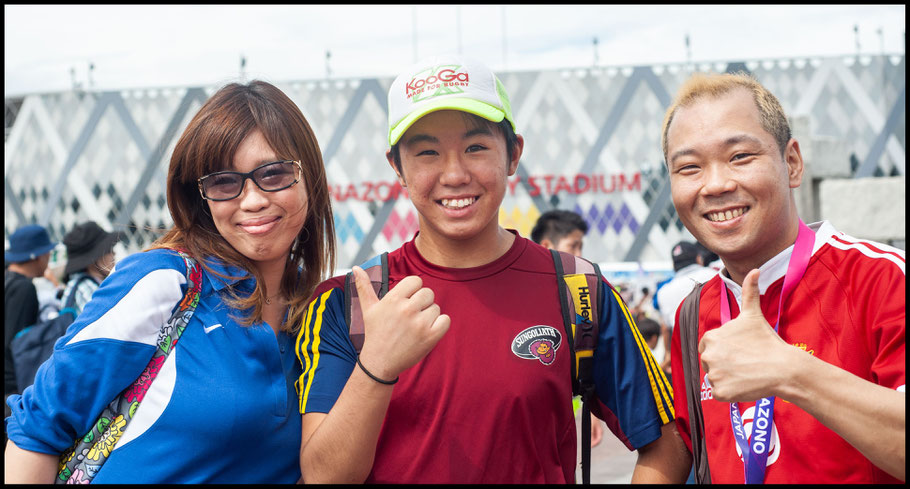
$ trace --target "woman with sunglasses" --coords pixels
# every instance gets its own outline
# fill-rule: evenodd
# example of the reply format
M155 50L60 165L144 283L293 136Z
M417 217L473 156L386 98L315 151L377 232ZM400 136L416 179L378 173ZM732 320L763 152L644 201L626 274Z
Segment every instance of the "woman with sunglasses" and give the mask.
M53 356L39 369L34 386L8 400L13 414L7 419L6 482L81 482L94 473L94 483L294 483L300 479L299 454L301 424L294 385L301 372L294 351L293 327L300 324L308 297L324 275L333 270L335 257L333 220L321 152L311 128L296 105L279 89L263 81L228 85L213 95L193 118L175 146L167 176L167 202L175 225L150 248L121 260L56 346ZM111 442L73 455L86 461L81 469L62 469L60 456L93 427L104 407L142 375L157 348L158 334L187 291L187 264L176 249L194 258L201 268L201 289L197 306L172 353L161 363L125 429L116 418L103 432ZM108 460L98 469L95 461L108 454Z

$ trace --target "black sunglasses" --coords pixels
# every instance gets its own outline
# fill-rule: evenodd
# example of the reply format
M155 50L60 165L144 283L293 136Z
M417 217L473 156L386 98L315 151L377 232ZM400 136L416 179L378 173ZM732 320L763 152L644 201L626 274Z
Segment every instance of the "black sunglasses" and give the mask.
M299 161L288 161L268 162L248 172L222 171L209 174L201 177L197 180L200 193L204 199L215 201L224 201L234 199L240 195L247 179L251 179L260 189L266 192L276 192L290 187L298 182L302 171Z

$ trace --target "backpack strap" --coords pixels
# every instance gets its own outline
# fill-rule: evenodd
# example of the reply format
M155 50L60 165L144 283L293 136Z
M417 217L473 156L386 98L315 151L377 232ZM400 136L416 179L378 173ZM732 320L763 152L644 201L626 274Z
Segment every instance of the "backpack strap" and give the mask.
M364 326L360 303L352 271L348 272L345 278L344 295L345 318L349 328L349 334L357 355L361 351L364 341ZM388 253L384 252L364 262L361 267L367 274L375 291L380 299L388 292L389 278Z
M602 276L598 266L584 259L567 253L550 250L556 272L565 329L574 360L572 364L573 394L582 395L584 386L593 386L593 352L596 345L599 328L600 306L603 296Z
M598 266L584 259L565 252L560 252L551 249L557 280L557 286L567 340L573 360L571 364L572 385L573 395L580 395L582 399L582 429L580 434L582 445L582 478L584 484L590 484L591 421L590 416L590 401L594 393L593 368L593 354L598 338L600 318L600 308L604 292L602 275Z
M700 370L698 348L699 313L700 293L704 284L698 283L689 295L682 302L677 326L680 330L680 339L682 363L692 445L694 475L696 484L711 484L704 432L704 422L700 397Z

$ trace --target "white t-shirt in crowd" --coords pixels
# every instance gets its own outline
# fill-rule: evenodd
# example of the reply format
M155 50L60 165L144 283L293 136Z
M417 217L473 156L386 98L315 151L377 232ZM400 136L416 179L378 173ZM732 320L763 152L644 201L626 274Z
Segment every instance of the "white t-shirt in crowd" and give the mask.
M661 317L664 323L672 330L675 325L675 318L677 309L686 296L690 293L697 283L705 283L717 274L718 270L694 263L678 270L672 280L661 287L657 292L657 300Z

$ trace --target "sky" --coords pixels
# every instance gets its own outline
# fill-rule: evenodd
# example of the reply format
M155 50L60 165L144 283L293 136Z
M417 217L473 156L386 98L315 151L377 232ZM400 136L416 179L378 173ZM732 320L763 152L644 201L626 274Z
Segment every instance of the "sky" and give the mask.
M212 85L218 86L241 77L241 58L245 58L244 76L276 82L353 78L391 77L420 58L439 53L459 53L480 59L496 71L623 66L791 58L863 54L905 54L905 5L747 5L743 6L619 5L324 5L4 5L5 96L64 91L75 87L106 90Z

